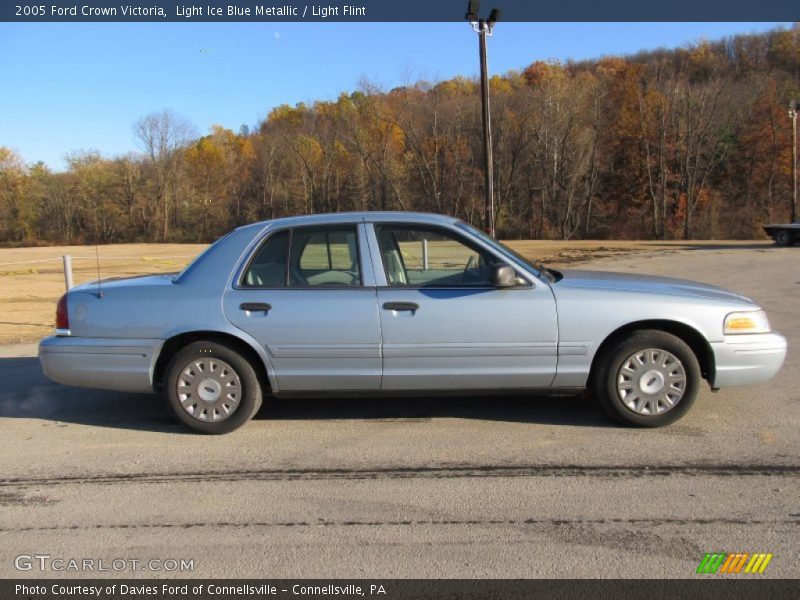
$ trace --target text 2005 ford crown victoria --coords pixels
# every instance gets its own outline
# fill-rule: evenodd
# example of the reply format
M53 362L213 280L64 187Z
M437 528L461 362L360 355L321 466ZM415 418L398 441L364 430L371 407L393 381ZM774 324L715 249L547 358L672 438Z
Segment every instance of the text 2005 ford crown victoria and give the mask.
M176 418L202 433L227 433L251 419L267 394L411 393L462 390L472 393L504 390L577 391L588 388L612 416L628 424L653 427L676 421L691 407L703 378L714 388L767 381L780 369L785 357L786 339L771 330L766 314L747 297L722 289L683 280L585 271L556 271L530 261L457 219L427 214L366 212L289 218L243 226L217 241L180 274L133 278L81 286L70 290L58 303L56 335L40 342L40 359L47 376L64 384L139 392L162 390Z

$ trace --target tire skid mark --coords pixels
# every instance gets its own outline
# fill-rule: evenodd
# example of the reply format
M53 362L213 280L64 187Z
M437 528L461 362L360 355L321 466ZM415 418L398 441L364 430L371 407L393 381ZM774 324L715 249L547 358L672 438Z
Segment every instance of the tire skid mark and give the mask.
M0 478L0 487L21 487L81 484L112 485L129 483L149 484L197 482L323 480L403 479L430 478L438 479L496 477L506 478L519 477L589 477L630 479L645 477L739 477L746 476L797 477L800 473L800 465L732 464L687 464L683 465L627 465L605 466L570 465L462 465L431 467L394 467L363 469L333 468L228 470L207 472L108 474L36 478Z
M334 527L430 526L520 526L552 528L588 525L612 525L650 526L655 527L665 525L737 525L752 526L775 525L800 525L800 519L780 519L760 520L722 517L716 518L692 518L666 517L664 518L611 518L589 519L449 519L383 520L327 520L321 519L315 522L307 521L257 521L235 522L224 521L214 522L174 523L106 524L82 525L64 525L13 527L0 528L1 533L92 530L177 529L210 528L251 528Z

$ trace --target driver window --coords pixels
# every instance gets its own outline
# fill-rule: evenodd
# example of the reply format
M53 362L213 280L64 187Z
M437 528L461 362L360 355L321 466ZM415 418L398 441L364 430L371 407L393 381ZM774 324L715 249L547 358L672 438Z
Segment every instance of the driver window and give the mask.
M405 225L401 226L390 225L377 227L378 240L388 283L393 286L414 286L437 287L466 286L489 286L490 268L494 261L491 255L467 245L448 232Z

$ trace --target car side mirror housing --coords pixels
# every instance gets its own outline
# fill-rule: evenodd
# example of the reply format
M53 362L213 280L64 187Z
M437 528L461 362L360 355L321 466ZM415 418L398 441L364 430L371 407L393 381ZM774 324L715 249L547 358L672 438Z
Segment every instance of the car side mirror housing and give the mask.
M495 265L493 267L490 279L491 284L496 287L501 288L513 287L517 285L517 281L516 272L514 268L507 264L500 263Z

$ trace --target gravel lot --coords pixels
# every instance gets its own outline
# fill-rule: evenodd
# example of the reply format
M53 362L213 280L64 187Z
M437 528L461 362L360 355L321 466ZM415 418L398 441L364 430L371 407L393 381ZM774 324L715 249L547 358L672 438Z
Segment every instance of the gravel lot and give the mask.
M691 577L705 552L772 552L775 556L763 577L799 577L800 373L797 368L800 337L800 248L720 244L607 258L586 264L592 268L679 276L728 287L754 298L767 310L774 327L786 335L790 346L786 366L770 384L711 393L706 386L692 412L672 427L647 431L616 427L586 399L523 397L419 399L300 400L272 402L248 427L225 437L193 436L174 424L159 398L68 388L44 380L32 345L0 348L0 450L5 458L0 467L0 577L73 576L81 573L17 572L14 556L39 553L64 558L194 559L193 573L127 570L118 575L137 577Z

